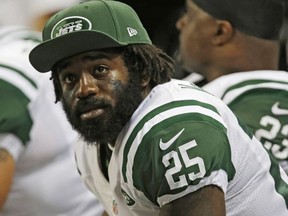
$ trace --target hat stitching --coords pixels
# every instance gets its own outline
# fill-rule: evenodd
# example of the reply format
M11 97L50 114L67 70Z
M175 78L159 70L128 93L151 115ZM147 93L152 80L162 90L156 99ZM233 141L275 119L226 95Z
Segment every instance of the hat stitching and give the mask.
M116 20L118 19L115 19L115 16L111 7L107 2L103 1L102 2L104 3L108 10L111 16L114 26L114 27L116 31L116 38L118 42L119 40L119 30L117 24L116 26L117 21Z

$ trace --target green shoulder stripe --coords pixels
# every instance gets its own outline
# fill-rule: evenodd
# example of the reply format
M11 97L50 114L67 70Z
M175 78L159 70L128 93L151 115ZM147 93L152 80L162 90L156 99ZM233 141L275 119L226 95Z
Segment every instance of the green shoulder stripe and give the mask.
M251 89L240 94L232 100L229 102L228 106L233 108L234 106L238 105L240 101L244 102L246 100L255 101L254 106L256 107L249 107L249 109L255 109L253 108L259 109L259 106L256 105L260 103L258 102L264 103L262 102L268 101L268 104L266 104L267 106L270 105L269 103L279 100L287 99L288 93L288 91L286 90L281 89L261 88L254 88L256 89ZM245 103L243 103L243 106L245 106ZM288 88L288 83L287 85L287 90ZM246 108L247 110L247 106L246 104Z
M223 95L223 97L226 93L231 91L237 89L247 86L251 86L264 83L269 83L274 82L272 83L288 84L288 81L284 82L286 81L274 81L273 79L273 81L262 79L251 79L253 80L248 80L238 83L237 84L230 87L226 89L226 90Z
M288 202L287 187L287 183L281 178L281 174L280 173L278 161L270 154L269 155L270 159L272 163L272 164L269 171L275 182L275 188L278 193L281 194L285 201L286 205L287 206L288 206Z
M251 140L252 138L254 135L254 134L252 130L246 123L247 122L245 122L241 119L235 114L236 117L239 125L242 129L248 136Z
M16 34L18 34L22 32L26 32L27 30L27 28L25 27L10 27L12 28L8 28L0 32L0 40L1 40L6 37Z
M179 107L188 106L199 105L213 111L213 112L218 113L218 112L215 107L209 104L193 100L185 100L181 101L176 101L165 104L153 110L144 116L139 122L133 130L128 139L126 145L125 143L125 147L123 155L123 162L122 171L123 177L125 182L127 182L126 172L127 166L126 168L127 160L127 156L133 142L135 138L139 131L143 129L144 124L157 115L167 110L168 110Z
M177 194L186 190L188 186L197 185L202 178L210 176L213 171L224 171L227 175L228 181L232 180L235 174L235 169L232 163L230 146L226 134L226 128L220 123L211 117L197 113L187 113L171 117L153 126L143 138L136 153L133 163L132 176L133 184L137 189L141 191L153 202L157 205L157 198L169 194ZM166 147L170 141L171 145ZM176 135L177 139L173 140ZM148 182L151 184L146 184Z
M31 35L26 36L21 39L26 40L32 41L36 43L40 43L43 41L36 35L31 34Z
M0 40L2 40L9 37L9 38L13 37L12 38L20 40L30 40L38 43L43 41L41 39L41 34L36 31L34 31L25 27L10 27L12 28L7 28L2 31L0 31Z
M265 116L271 116L279 121L279 124L283 125L287 124L287 118L280 115L276 115L272 112L272 108L276 101L280 102L282 108L288 107L288 92L281 89L274 89L259 88L255 89L252 89L241 94L228 104L229 108L252 129L254 134L260 127L268 131L273 124L269 123L269 127L261 124L261 119ZM276 138L273 142L277 143L285 138L284 135L279 133L279 137Z
M29 113L28 108L29 98L28 100L27 96L14 86L0 79L0 92L4 93L0 95L0 133L12 133L16 136L25 144L29 139L29 135L32 125L32 120Z
M25 78L30 84L36 88L37 86L35 82L31 79L23 72L15 68L8 65L0 64L0 67L5 68L17 73L21 76ZM7 76L9 76L8 74Z

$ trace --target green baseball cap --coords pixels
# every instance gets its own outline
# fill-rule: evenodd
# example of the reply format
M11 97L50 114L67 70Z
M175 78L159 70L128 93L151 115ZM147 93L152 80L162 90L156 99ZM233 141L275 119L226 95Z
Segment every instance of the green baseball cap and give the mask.
M63 10L52 16L47 22L42 33L43 42L38 45L30 52L29 57L30 62L34 68L40 72L47 72L51 70L54 64L63 59L74 55L93 50L125 46L131 44L151 44L151 41L136 12L128 5L117 1L109 0L92 0L94 1L83 2Z

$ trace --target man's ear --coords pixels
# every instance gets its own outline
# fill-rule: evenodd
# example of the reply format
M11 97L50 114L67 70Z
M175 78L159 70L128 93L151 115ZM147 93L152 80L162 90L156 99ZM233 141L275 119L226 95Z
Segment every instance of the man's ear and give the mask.
M151 90L150 81L150 76L146 74L147 75L142 76L142 78L140 82L140 86L142 87L142 97L144 98L148 95Z
M216 24L217 26L216 31L212 39L212 44L220 46L230 41L233 36L234 32L234 29L231 23L227 21L223 20L216 20Z
M147 87L149 85L150 81L150 76L146 75L144 77L143 75L140 83L141 88L142 87Z

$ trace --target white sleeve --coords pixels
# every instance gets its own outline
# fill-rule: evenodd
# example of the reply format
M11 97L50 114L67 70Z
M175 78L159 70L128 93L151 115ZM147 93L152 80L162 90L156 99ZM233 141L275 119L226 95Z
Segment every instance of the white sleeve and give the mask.
M3 133L5 134L0 134L0 148L7 150L12 156L15 162L16 161L17 161L21 153L23 152L24 148L23 144L19 138L14 135L10 133Z

